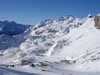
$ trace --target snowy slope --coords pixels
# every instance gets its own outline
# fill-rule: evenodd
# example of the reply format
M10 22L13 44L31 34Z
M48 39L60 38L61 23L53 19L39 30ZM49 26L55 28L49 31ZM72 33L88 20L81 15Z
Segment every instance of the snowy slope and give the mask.
M25 31L30 27L30 25L22 25L22 24L17 24L16 22L13 21L12 22L9 22L9 21L0 21L0 52L1 50L5 50L11 47L18 47L20 43L22 43L23 42L23 39L20 38L23 38L24 36L21 36L21 37L17 36L15 37L15 35L21 34ZM20 39L21 39L21 40Z
M65 16L67 17L62 17L53 21L51 20L44 20L46 21L39 23L41 24L38 24L35 26L31 28L31 32L28 34L28 38L20 45L20 49L25 51L29 51L27 50L31 51L32 55L35 51L35 54L42 55L48 51L51 46L53 46L53 43L55 43L57 39L58 39L70 32L70 29L75 28L79 26L77 23L78 20L80 23L80 19L75 19L74 17L70 16Z
M54 61L57 62L55 61L61 62L62 59L64 63L64 61L69 61L68 63L72 64L75 63L76 68L75 66L75 71L77 67L79 71L80 70L86 70L88 69L90 71L96 71L100 72L100 68L99 70L100 66L98 64L99 64L100 58L99 60L100 56L100 44L99 46L100 41L98 40L100 40L100 36L98 36L100 33L100 31L94 28L94 20L95 19L91 18L87 20L83 25L78 28L71 31L68 35L63 37L64 38L60 40L66 40L70 39L69 40L68 42L70 43L66 46L64 46L62 50L58 53L57 53L50 58L49 60L51 59L54 63ZM53 51L55 52L55 48ZM97 66L97 64L98 65L98 69ZM79 66L76 66L77 65Z
M29 73L29 75L35 74L46 75L100 75L100 42L100 38L99 33L100 35L100 30L95 28L94 25L95 25L94 21L94 17L89 17L89 16L83 19L75 18L72 16L65 16L67 17L62 17L58 19L53 20L49 20L49 19L39 23L33 27L31 27L26 31L22 34L13 36L13 37L18 39L16 43L19 46L13 46L8 48L3 52L0 53L0 62L1 66L8 66L8 68L4 67L0 67L0 68L2 75L6 74L4 73L6 72L10 73L14 75L20 75L21 73L24 75ZM9 67L9 66L13 66L14 68ZM17 71L18 72L13 72L13 71Z
M58 19L53 20L55 21L51 20L46 20L32 27L31 27L26 31L22 34L17 35L10 37L15 39L13 39L14 43L12 42L11 46L9 47L7 47L6 51L3 52L4 56L6 57L10 57L9 59L13 58L14 59L10 62L14 62L13 61L15 62L15 59L19 61L23 59L28 59L32 60L33 63L34 60L38 60L39 57L43 56L47 55L46 54L49 50L54 44L55 42L56 44L57 39L61 38L61 37L66 35L66 34L70 32L71 29L76 28L80 25L77 23L82 23L82 20L77 18L75 18L72 16L65 16L67 17L62 17ZM2 48L4 49L5 48L1 47Z

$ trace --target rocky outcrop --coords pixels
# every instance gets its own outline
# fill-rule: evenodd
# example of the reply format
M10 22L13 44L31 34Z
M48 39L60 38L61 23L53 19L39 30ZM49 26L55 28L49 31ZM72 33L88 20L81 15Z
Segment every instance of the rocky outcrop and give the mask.
M96 15L98 16L95 16L94 20L95 24L95 27L98 29L100 29L100 15Z

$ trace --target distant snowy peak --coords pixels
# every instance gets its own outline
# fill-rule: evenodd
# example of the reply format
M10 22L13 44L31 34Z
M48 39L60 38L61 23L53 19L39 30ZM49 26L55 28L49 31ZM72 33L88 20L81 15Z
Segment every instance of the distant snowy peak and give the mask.
M49 19L47 19L43 21L45 22L43 23L48 24L53 23L53 20Z
M35 29L46 26L50 27L54 27L52 26L56 27L57 24L59 26L60 25L64 26L65 24L68 25L67 23L75 23L75 21L78 25L78 22L82 22L82 20L78 18L76 18L70 15L62 17L61 17L57 19L51 20L52 19L47 19L41 22L34 26L34 30Z
M58 23L60 23L66 21L71 21L75 20L75 17L74 17L70 15L67 16L61 17L57 19L53 20L49 19L47 19L37 24L39 25L43 25L43 26L47 24Z
M17 22L11 21L13 22L5 21L0 21L0 34L10 35L14 35L22 33L28 28L31 26L29 25L24 25L15 23Z
M61 17L55 20L56 21L60 21L61 22L69 20L73 21L71 20L75 20L75 18L73 16L69 15L67 16Z

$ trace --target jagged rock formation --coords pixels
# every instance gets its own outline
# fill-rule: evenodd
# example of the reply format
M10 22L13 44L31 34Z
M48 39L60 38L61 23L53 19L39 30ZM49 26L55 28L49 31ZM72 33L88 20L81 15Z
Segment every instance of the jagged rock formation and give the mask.
M100 15L96 15L98 16L95 16L94 20L95 24L95 27L98 29L100 29Z

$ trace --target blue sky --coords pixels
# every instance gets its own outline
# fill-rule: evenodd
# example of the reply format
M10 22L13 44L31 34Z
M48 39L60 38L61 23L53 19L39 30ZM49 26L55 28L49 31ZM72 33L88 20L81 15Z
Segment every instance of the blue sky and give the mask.
M19 23L26 24L32 24L32 25L37 23L46 19L55 19L59 17L68 15L72 15L76 17L83 18L85 17L90 13L94 15L98 14L99 12L100 14L100 0L0 0L0 20L6 20L13 21L13 20Z

